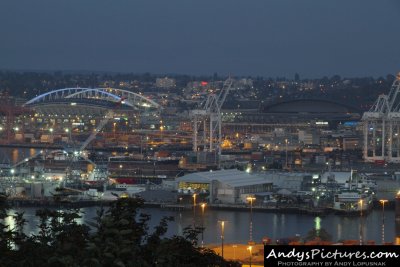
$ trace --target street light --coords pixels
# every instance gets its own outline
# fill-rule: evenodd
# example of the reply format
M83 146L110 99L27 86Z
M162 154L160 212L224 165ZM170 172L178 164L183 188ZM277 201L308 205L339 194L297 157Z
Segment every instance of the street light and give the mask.
M194 193L193 196L193 205L195 208L196 204L196 193Z
M360 245L363 245L363 200L361 199L359 200L360 214Z
M202 203L201 205L202 211L202 236L201 247L204 247L204 212L206 205L206 203Z
M222 220L218 222L222 223L221 224L221 255L223 259L224 257L224 228L225 228L224 226L226 221Z
M285 159L286 165L285 163L286 170L288 167L288 139L285 139Z
M249 233L249 241L252 241L252 237L253 219L252 209L253 201L257 199L253 196L249 196L245 199L249 202L250 202L250 216Z
M382 205L382 245L384 245L385 241L385 218L384 209L385 203L389 202L387 201L389 200L382 199L380 200L379 200Z
M252 247L254 246L250 245L249 245L247 249L249 250L250 254L250 261L249 266L251 267L252 265Z
M196 203L196 193L194 193L193 196L193 225L195 228L195 217Z
M204 210L206 205L206 203L202 203L201 206L202 210L202 214L204 214Z

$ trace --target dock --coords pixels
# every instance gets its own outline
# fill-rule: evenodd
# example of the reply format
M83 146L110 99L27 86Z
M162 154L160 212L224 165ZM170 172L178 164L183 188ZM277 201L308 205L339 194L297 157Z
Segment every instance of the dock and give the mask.
M160 208L170 210L175 210L179 211L184 210L189 210L193 208L193 206L191 205L174 204L162 204L161 203Z

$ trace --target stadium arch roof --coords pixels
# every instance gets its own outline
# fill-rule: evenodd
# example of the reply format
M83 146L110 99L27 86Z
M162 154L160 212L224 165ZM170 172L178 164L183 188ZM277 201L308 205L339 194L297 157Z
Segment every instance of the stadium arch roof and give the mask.
M26 102L23 106L32 107L40 105L49 105L57 103L59 104L76 103L91 104L95 106L97 101L101 107L105 103L121 103L136 110L145 109L160 109L161 107L158 103L142 95L125 90L113 88L65 88L63 89L59 89L44 93Z

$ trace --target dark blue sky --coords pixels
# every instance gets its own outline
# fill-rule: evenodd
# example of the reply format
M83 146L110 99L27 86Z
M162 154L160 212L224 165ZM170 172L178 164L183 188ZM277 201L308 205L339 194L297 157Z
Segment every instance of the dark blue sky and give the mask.
M215 72L222 74L276 76L292 77L297 72L303 77L312 78L337 74L347 77L384 75L400 71L400 0L395 0L176 0L0 0L0 69L75 70L199 74L211 74Z

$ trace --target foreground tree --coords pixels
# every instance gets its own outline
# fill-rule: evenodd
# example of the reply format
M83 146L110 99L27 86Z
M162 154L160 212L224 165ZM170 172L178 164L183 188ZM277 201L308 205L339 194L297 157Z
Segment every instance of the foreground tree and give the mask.
M310 241L318 239L317 238L322 241L331 241L332 239L331 235L323 228L319 229L312 228L307 234L305 238L306 241Z
M118 266L122 267L173 266L240 266L238 262L228 262L209 249L199 248L197 244L197 237L201 232L202 228L186 228L183 236L175 236L168 238L164 236L167 231L168 223L172 218L163 218L151 233L148 228L149 216L138 212L143 203L140 199L125 198L115 202L107 209L99 209L96 220L92 227L92 232L87 225L78 224L76 219L80 217L78 210L59 211L49 210L41 210L37 212L40 222L38 226L39 230L37 234L29 236L24 234L23 229L25 222L22 214L16 214L14 218L15 226L12 230L5 226L4 221L6 217L5 208L0 215L0 266L54 266L58 267L67 266Z

